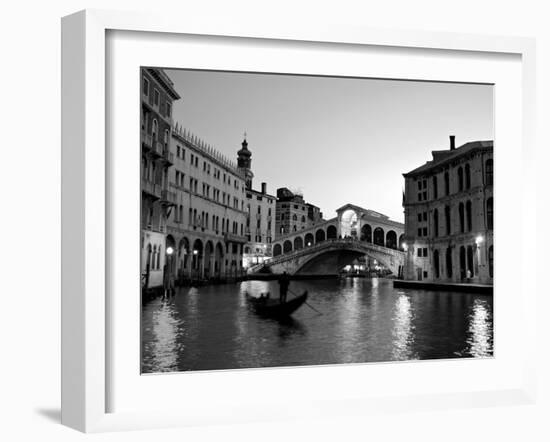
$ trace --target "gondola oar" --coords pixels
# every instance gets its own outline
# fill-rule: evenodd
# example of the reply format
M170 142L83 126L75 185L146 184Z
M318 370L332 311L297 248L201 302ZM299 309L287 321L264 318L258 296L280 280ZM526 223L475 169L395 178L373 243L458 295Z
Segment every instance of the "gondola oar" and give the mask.
M316 312L321 315L323 315L323 313L318 310L311 305L306 301L305 300L305 304L309 307ZM296 297L300 296L298 295L291 290L289 288L288 291Z

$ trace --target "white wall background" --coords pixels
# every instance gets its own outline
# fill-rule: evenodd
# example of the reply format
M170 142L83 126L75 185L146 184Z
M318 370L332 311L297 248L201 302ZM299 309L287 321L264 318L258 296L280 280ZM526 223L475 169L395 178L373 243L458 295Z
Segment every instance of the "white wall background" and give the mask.
M550 431L547 425L550 408L548 323L540 320L540 399L537 405L531 406L400 414L319 422L293 422L178 430L167 430L85 436L59 425L60 347L60 17L83 8L106 8L128 10L161 10L181 16L183 24L197 15L246 16L250 20L268 16L274 21L288 20L350 23L376 27L533 36L538 39L538 81L539 181L538 236L541 240L538 257L533 257L533 271L543 275L547 267L545 227L549 222L547 205L548 175L545 165L550 147L545 138L546 127L550 120L549 86L550 74L550 16L543 1L525 0L518 2L467 0L451 2L423 0L365 1L263 1L179 1L105 0L43 2L23 0L4 4L0 18L1 45L2 125L1 197L0 310L1 344L0 353L0 439L5 440L47 440L72 441L92 437L96 440L137 441L161 438L165 440L262 440L329 440L351 438L378 440L443 440L447 441L508 440L550 440ZM550 304L542 297L539 318L543 320ZM540 283L541 296L549 290Z

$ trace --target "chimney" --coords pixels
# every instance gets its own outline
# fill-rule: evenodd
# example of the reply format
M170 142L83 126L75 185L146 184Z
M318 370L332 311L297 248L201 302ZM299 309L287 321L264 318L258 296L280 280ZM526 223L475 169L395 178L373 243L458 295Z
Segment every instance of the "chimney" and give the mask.
M267 183L263 182L261 184L261 192L262 194L266 194L266 184Z
M454 135L450 135L450 150L455 150L456 146L455 148L455 137Z

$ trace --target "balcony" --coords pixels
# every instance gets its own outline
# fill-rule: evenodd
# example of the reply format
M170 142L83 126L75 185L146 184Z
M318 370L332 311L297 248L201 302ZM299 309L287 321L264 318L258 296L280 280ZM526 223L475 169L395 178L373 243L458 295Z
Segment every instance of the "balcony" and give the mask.
M174 164L174 155L172 152L171 153L167 147L163 152L163 157L166 162L172 165Z
M142 177L141 182L141 187L142 193L143 193L151 197L156 200L160 198L161 196L161 189L160 185L153 182Z
M243 244L247 242L247 237L236 234L229 233L225 233L224 236L224 240L227 242L239 243L243 243Z
M153 153L154 153L160 157L162 157L164 152L164 144L158 141L154 141L153 144Z
M157 141L154 142L154 147L153 152L161 158L166 162L170 164L174 164L174 154L170 152L169 147L164 145L164 143Z
M176 205L176 193L165 189L161 191L161 196L160 198L162 203L166 205Z
M141 137L142 147L148 150L151 150L153 146L153 142L152 135L148 134L144 131L141 131Z

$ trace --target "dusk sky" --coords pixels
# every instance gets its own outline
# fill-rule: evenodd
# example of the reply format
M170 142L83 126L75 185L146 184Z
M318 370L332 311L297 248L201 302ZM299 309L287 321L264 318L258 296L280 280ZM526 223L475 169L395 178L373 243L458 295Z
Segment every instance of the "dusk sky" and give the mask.
M362 79L178 70L165 69L182 98L174 104L173 119L234 161L246 131L252 158L255 189L260 189L260 182L267 182L268 193L275 194L278 187L285 187L302 192L305 200L320 207L326 219L333 217L337 208L350 203L384 213L394 220L403 222L401 199L404 180L402 175L431 159L431 150L449 149L449 135L456 135L457 147L469 141L493 139L493 86L481 85Z

